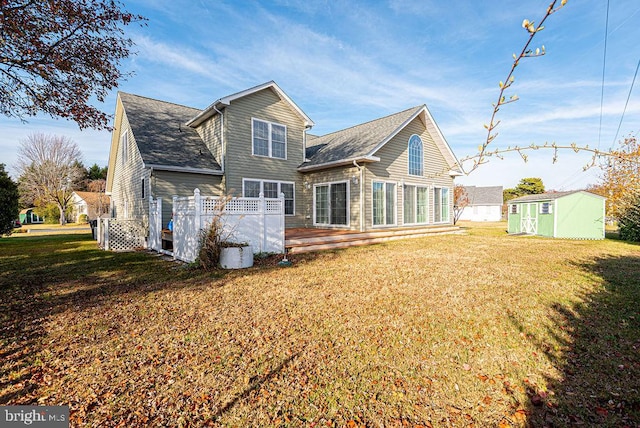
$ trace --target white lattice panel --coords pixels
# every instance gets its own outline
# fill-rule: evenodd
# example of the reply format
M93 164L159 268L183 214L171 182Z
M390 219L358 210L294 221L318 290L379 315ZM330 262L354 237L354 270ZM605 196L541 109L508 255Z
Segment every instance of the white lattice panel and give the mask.
M219 212L222 206L222 202L219 198L213 197L203 197L201 200L201 204L202 214L210 214L214 213Z
M136 220L121 220L111 219L108 224L108 228L109 249L115 251L129 251L144 248L145 244L145 232L142 223Z
M281 200L273 199L275 200L265 200L265 212L268 213L280 213L282 210L282 204Z
M228 213L258 213L260 209L260 201L252 199L233 199L228 201L225 207L224 211Z

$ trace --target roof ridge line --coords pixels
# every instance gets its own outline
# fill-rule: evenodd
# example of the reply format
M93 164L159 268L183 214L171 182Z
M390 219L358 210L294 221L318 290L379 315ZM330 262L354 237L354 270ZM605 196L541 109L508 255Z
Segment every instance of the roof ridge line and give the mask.
M202 111L203 110L196 107L193 107L169 101L162 100L155 98L154 98L147 96L135 94L123 91L119 91L118 90L119 94L124 94L132 96L149 100L158 102L177 106L191 109L196 110Z
M374 122L393 116L398 115L405 112L419 108L423 108L424 104L408 108L404 110L393 113L374 119L354 125L338 130L334 131L330 133L317 136L318 138L322 138L330 135L345 131Z

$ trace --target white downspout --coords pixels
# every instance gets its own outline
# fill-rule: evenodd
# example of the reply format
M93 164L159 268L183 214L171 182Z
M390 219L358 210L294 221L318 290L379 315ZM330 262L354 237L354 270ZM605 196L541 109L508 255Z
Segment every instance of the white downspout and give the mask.
M360 204L360 216L359 214L360 222L360 231L364 233L365 227L365 222L364 199L364 169L358 164L355 159L352 164L359 170L360 174L359 182L360 184L360 190L359 194Z

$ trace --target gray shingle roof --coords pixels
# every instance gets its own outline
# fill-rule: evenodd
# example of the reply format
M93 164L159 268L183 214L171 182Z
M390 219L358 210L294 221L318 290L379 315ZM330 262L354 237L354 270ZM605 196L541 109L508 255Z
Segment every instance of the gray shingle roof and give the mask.
M359 158L373 155L373 151L386 139L415 114L425 106L417 106L391 115L319 137L307 139L306 157L310 160L304 163L302 167L313 166Z
M572 194L582 192L590 194L597 197L601 197L601 196L582 190L574 190L572 191L556 192L552 192L539 194L527 195L512 199L508 202L518 202L537 201L554 200Z
M137 145L143 160L146 165L220 171L221 167L198 134L193 128L188 127L184 124L201 112L197 109L121 92L119 94Z
M464 186L470 205L502 205L503 201L503 190L502 186L487 186L483 187L471 186Z

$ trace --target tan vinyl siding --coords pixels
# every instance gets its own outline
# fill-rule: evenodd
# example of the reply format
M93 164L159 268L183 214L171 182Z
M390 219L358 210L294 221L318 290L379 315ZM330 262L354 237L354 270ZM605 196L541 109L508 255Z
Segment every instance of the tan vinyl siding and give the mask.
M409 185L424 186L429 187L428 199L429 215L429 223L433 222L434 215L433 210L433 187L449 187L449 216L451 221L453 205L453 192L454 182L447 172L451 169L425 127L421 119L417 117L374 154L382 160L366 164L365 183L365 191L367 201L365 205L366 221L366 228L372 228L372 184L375 180L396 182L397 205L396 216L397 226L403 226L403 193L402 182ZM412 134L420 135L423 143L423 157L424 175L420 177L408 174L408 141Z
M221 119L219 115L215 115L211 118L195 129L220 165L224 169L222 153L221 123Z
M181 172L162 171L154 170L151 179L151 191L154 198L162 198L163 209L162 218L163 227L165 227L171 217L172 209L172 200L173 196L193 196L194 188L199 188L201 196L220 196L223 192L220 176L216 176Z
M112 186L112 202L114 200L115 218L124 218L126 213L128 218L138 218L145 219L148 215L148 201L142 199L141 188L141 184L142 178L145 178L145 183L148 183L148 171L143 168L143 162L135 142L135 138L130 129L126 114L122 114L119 122L121 126L113 131L118 139L114 165L114 174ZM127 157L126 162L122 163L123 149L119 143L121 137L124 132L128 132ZM125 214L125 203L127 208Z
M301 162L303 155L303 145L304 123L302 119L288 103L282 100L270 89L266 89L233 101L224 111L226 160L225 165L225 183L226 191L236 196L242 196L243 178L289 182L295 183L295 216L286 216L285 222L286 227L303 227L305 223L304 208L302 191L303 187L303 176L296 171ZM279 124L286 126L286 159L281 159L257 156L252 155L252 118Z
M302 191L304 206L304 216L305 220L304 227L314 227L314 210L313 199L314 185L318 184L338 182L342 182L346 181L349 191L349 226L334 226L338 228L346 228L355 230L359 230L360 226L360 173L356 167L339 167L312 173L304 174L304 183L308 183L308 190L306 185L304 185ZM354 177L357 177L357 184L354 183Z
M111 140L106 187L106 192L111 194L113 186L115 168L117 155L117 151L119 147L120 130L122 129L122 120L124 115L123 110L123 106L119 96L117 96L116 107L114 118L114 122Z

